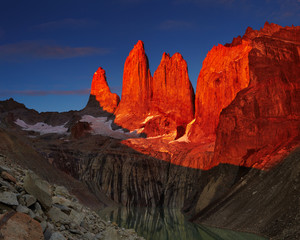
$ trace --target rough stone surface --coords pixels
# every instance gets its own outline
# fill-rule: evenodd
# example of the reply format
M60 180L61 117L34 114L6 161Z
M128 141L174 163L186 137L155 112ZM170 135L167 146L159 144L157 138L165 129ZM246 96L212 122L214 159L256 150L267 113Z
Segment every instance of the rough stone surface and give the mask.
M216 130L219 120L219 116L222 110L229 105L239 91L248 86L250 78L249 73L249 66L248 55L252 47L250 43L244 40L242 43L236 46L224 46L220 44L214 47L207 55L205 59L197 81L196 95L195 100L195 116L196 120L189 132L189 138L193 141L202 141L203 138L208 137L212 135L215 136Z
M152 94L152 77L149 68L149 64L148 59L145 53L144 45L142 41L138 41L131 52L127 58L124 66L123 79L123 86L121 100L117 109L115 113L116 118L115 123L120 125L125 128L131 129L139 128L140 124L139 120L143 120L148 113L150 109L150 101Z
M134 47L126 60L124 68L122 96L120 103L115 113L116 116L115 123L130 130L141 129L148 137L172 133L173 132L184 132L186 126L194 117L194 91L188 76L188 71L186 62L179 53L175 53L171 58L168 54L164 53L160 64L154 74L153 79L150 73L148 59L146 55L142 41L139 41Z
M55 232L51 235L50 240L66 240L66 239L62 234L58 232Z
M23 195L19 200L21 204L22 203L24 206L29 207L35 203L36 202L36 198L33 196L29 194L27 194Z
M38 177L37 175L30 171L27 171L27 173L24 182L24 187L26 191L32 195L37 198L44 208L48 208L51 207L52 203L52 192L50 184L43 180Z
M29 214L29 210L31 210L25 206L21 205L18 205L18 207L16 209L17 212L26 213L24 214Z
M15 206L19 205L17 198L17 195L15 193L6 191L4 192L0 192L0 202L1 202L8 205Z
M219 126L217 132L217 137L213 165L220 163L227 163L265 169L274 166L296 146L299 145L300 127L300 62L299 58L300 32L300 27L281 27L277 25L266 23L264 28L260 31L256 31L248 29L244 37L246 39L251 40L252 49L249 53L249 62L250 82L249 86L239 93L232 103L225 109L221 113Z
M71 127L71 136L76 139L78 139L84 136L88 135L88 134L91 129L90 124L87 122L83 122L79 121Z
M162 127L158 122L157 128L160 128L160 133L156 133L155 135L161 135L169 132L167 130L177 130L181 126L184 130L186 126L194 117L194 91L188 75L188 70L186 61L183 58L180 53L175 53L171 58L168 54L164 53L161 60L160 64L154 73L153 78L153 94L151 100L151 115L162 115L170 122L175 121L175 128L171 126L166 126ZM145 129L147 136L151 136L151 130L146 131L146 127ZM151 118L150 120L147 122L151 122Z
M99 67L97 71L94 74L91 87L91 91L90 94L96 96L96 100L98 101L101 108L105 111L106 111L110 113L114 113L119 103L120 99L118 95L114 93L111 93L111 92L107 83L105 70L103 68Z
M49 217L52 221L56 223L59 222L65 224L69 224L71 222L69 216L56 206L52 206L54 207L51 207L49 211L47 213Z
M15 212L9 203L0 203L0 238L5 240L38 239L53 240L66 239L70 240L85 239L89 239L93 240L98 239L102 239L106 232L114 228L114 239L130 239L142 240L143 238L138 237L136 233L128 230L122 229L113 224L104 221L94 212L80 204L75 196L71 195L66 188L62 186L52 185L45 181L53 191L53 202L50 209L43 209L40 205L39 200L37 200L31 195L26 192L27 188L23 188L24 184L24 179L28 185L28 171L25 176L25 170L8 161L11 168L10 174L18 181L12 184L11 189L6 192L17 195L21 201L17 207ZM5 167L0 156L0 168ZM30 208L25 207L29 202ZM33 176L33 171L29 173ZM8 183L8 179L3 181ZM107 238L111 239L110 234ZM37 176L34 176L36 181Z
M26 239L43 240L44 238L42 229L39 223L27 215L26 214L17 212L18 213L7 213L1 216L1 221L5 218L9 218L5 225L3 225L0 229L1 236L4 237L1 239L8 240L15 240ZM10 217L8 216L13 215Z
M14 183L16 183L16 180L12 175L5 171L2 171L1 173L1 177L4 179L8 180Z

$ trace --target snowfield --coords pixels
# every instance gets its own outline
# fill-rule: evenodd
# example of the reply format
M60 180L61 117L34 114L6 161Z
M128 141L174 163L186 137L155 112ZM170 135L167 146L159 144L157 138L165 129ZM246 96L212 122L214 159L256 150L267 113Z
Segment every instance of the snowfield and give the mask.
M88 115L84 115L80 121L87 122L91 125L92 131L91 129L91 133L95 135L97 134L105 136L109 136L118 139L138 138L139 134L135 131L129 132L125 132L121 129L113 130L111 126L112 122L112 120L107 120L107 118L105 117L95 117Z
M24 130L26 131L30 131L39 132L41 135L46 134L52 133L61 134L66 134L68 129L64 127L65 125L56 126L52 126L42 122L39 122L33 125L28 124L23 121L23 120L18 119L14 122L18 125Z
M137 130L130 132L125 132L121 129L113 130L111 126L112 122L112 120L108 120L107 117L95 117L88 115L83 115L80 121L83 122L87 122L90 124L91 128L91 134L96 135L108 136L113 138L120 139L136 138L140 137ZM56 126L52 126L47 124L43 122L39 122L33 125L28 124L23 121L24 120L18 119L14 122L23 129L22 130L28 131L32 131L40 133L41 135L46 134L52 133L59 134L68 134L67 132L68 128L65 127L66 123L64 125Z

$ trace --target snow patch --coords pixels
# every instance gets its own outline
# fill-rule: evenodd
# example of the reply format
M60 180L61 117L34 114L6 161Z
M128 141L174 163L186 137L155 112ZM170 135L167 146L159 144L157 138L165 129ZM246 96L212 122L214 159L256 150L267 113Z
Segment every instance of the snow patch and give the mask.
M147 116L146 119L141 123L144 124L148 122L148 121L156 117L159 117L159 115L149 115L151 116Z
M64 125L56 126L49 125L45 123L41 122L35 123L37 124L31 125L26 123L22 120L21 119L17 119L15 122L16 124L22 128L22 130L29 131L39 132L41 135L46 134L52 133L61 134L66 134L68 129L66 128L65 127L65 123Z
M184 142L189 143L190 141L186 133L185 135L184 135L173 142Z
M129 132L125 132L121 129L113 130L111 126L112 122L112 120L108 120L107 117L95 117L88 115L83 115L80 121L87 122L90 124L92 130L91 131L92 134L97 135L97 134L105 136L109 136L113 138L119 139L138 138L139 134L135 131Z

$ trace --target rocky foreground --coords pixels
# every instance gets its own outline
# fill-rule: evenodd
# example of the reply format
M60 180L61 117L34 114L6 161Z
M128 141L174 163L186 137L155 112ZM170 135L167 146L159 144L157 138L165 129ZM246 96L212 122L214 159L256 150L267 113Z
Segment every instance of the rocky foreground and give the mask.
M69 193L67 189L63 186L51 185L46 181L41 179L33 171L25 170L18 166L7 161L5 156L0 156L0 238L6 240L28 239L65 240L63 239L106 240L125 239L136 240L144 238L137 236L136 232L132 229L127 230L119 227L114 223L104 221L94 212L80 204L77 198Z

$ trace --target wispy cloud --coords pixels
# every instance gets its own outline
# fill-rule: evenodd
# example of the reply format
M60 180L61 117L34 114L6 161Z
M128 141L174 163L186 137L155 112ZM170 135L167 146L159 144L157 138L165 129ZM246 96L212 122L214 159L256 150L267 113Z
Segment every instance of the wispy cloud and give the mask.
M78 90L0 90L0 96L10 96L14 95L31 96L37 96L56 95L86 95L90 93L90 89L80 89Z
M159 26L159 29L164 30L181 30L189 28L193 28L194 26L194 24L190 22L186 21L174 20L165 20L167 21L163 21Z
M5 60L20 60L29 58L46 59L62 59L80 57L88 56L93 55L105 55L110 53L112 51L108 48L86 47L74 47L48 44L44 42L34 41L29 42L22 42L10 44L0 45L0 59Z
M66 28L73 29L91 27L93 27L99 23L95 21L90 19L83 19L65 18L67 19L62 19L54 21L51 21L39 24L32 27L32 29L43 30L54 30Z

